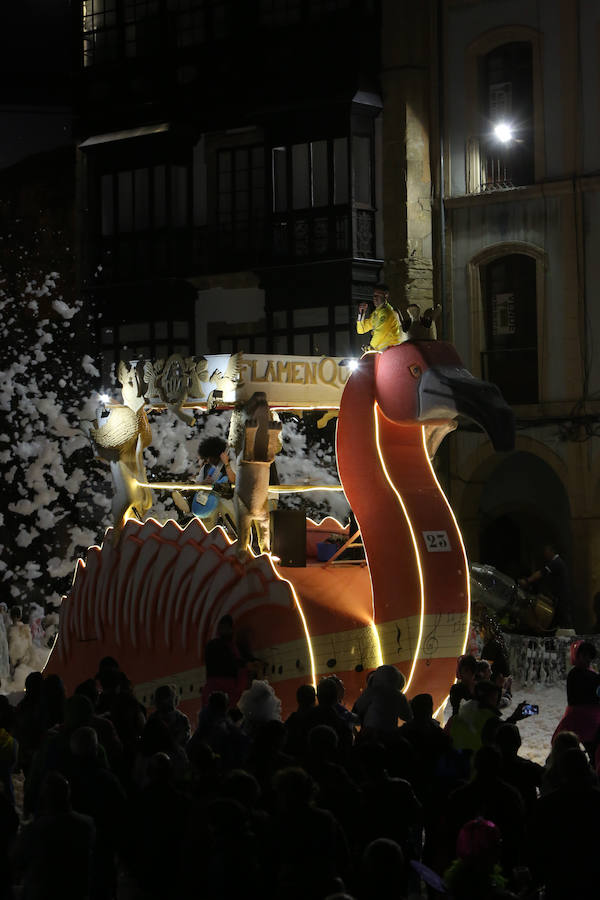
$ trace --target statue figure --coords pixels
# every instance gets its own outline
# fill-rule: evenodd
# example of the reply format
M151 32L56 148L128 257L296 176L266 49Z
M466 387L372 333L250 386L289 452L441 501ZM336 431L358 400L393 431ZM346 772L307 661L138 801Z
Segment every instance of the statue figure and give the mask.
M152 507L152 496L150 490L139 485L148 482L142 452L151 442L152 434L144 408L144 382L140 363L129 366L121 361L118 370L118 377L122 387L123 406L112 409L106 421L100 420L98 427L89 429L98 456L110 464L114 487L112 507L115 541L119 536L123 525L133 512L141 519L146 511Z
M271 464L281 448L281 425L276 414L269 409L265 392L255 392L243 406L233 412L230 426L229 443L237 453L236 477L234 493L234 504L238 535L238 544L241 554L250 548L252 540L252 524L256 527L260 552L268 552L270 548L270 535L268 493Z

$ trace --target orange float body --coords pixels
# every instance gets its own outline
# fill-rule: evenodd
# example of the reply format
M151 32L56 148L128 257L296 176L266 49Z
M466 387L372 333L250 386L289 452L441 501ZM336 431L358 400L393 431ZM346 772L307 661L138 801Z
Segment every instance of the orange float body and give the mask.
M453 346L443 342L408 342L379 353L367 353L350 377L342 394L337 433L338 468L344 491L360 527L366 561L311 563L302 568L283 568L269 555L241 555L219 527L208 533L198 520L182 529L174 522L128 520L115 547L108 535L102 547L89 548L86 562L78 561L72 589L63 602L58 638L45 671L62 675L68 692L93 675L102 656L114 656L132 681L139 699L150 706L154 689L161 683L176 683L181 709L192 715L200 707L204 681L204 648L224 613L232 614L236 631L257 657L256 677L269 679L282 702L284 718L294 709L297 686L336 673L344 682L349 707L365 687L368 672L384 662L398 666L406 677L406 694L431 693L436 707L441 705L455 676L456 659L464 650L469 624L469 569L459 528L430 463L427 442L432 428L451 430L452 415L422 417L416 387L426 368L440 365L465 372ZM332 526L328 521L312 528L312 537L331 534Z

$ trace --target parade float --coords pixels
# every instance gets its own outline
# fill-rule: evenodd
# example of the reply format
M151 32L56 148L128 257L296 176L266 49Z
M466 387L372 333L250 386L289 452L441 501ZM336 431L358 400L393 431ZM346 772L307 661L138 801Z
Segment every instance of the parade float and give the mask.
M95 453L109 464L114 485L113 528L77 562L72 587L62 604L58 637L45 671L61 675L69 691L92 673L103 655L115 656L132 681L138 698L148 704L159 683L176 684L182 708L190 712L199 706L205 681L204 650L223 614L232 615L236 633L255 658L256 675L271 682L287 713L294 707L296 687L334 673L343 679L350 705L365 686L367 673L383 663L396 665L405 675L408 696L429 691L437 707L443 702L469 632L469 567L457 520L441 488L432 461L441 442L463 416L480 424L499 451L513 448L514 417L495 386L474 378L465 368L453 346L442 341L409 339L382 352L368 352L358 361L329 358L236 354L120 364L122 403L112 402L89 430ZM229 442L238 457L229 515L236 534L219 525L209 530L196 516L186 523L152 517L153 495L164 491L197 494L211 486L153 480L144 467L144 449L152 440L147 411L160 409L197 427L196 415L219 409L232 409ZM281 415L322 409L322 423L337 416L336 448L340 484L270 484L270 469L280 447ZM306 525L306 565L286 565L271 552L270 509L281 495L316 490L343 491L354 514L356 527L329 519ZM327 561L319 560L315 546L335 533L339 546Z

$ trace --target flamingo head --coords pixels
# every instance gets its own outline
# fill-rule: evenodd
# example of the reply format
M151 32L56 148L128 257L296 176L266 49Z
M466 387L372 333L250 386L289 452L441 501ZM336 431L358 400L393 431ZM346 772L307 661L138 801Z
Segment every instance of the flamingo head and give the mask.
M507 451L514 448L515 425L513 412L504 400L497 386L474 377L468 372L454 347L443 341L409 341L386 349L377 357L375 366L376 400L381 410L387 418L398 423L442 424L452 422L460 416L470 419L486 431L496 450Z

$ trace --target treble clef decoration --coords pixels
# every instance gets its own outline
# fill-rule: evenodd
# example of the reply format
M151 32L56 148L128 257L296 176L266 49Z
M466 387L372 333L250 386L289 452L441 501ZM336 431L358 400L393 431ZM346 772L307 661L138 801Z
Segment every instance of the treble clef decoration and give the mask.
M422 649L423 656L426 656L426 665L431 665L431 660L434 654L437 650L439 646L439 642L436 636L436 632L442 617L441 613L437 614L432 628L426 636L423 642Z

